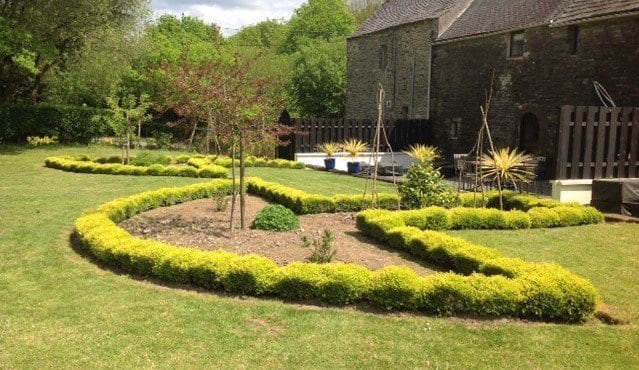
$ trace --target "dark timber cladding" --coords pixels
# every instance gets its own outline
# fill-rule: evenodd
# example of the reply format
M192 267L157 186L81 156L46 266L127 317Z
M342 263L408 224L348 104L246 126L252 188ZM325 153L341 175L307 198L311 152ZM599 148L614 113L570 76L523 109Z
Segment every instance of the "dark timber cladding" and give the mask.
M612 108L589 106L562 106L559 131L559 147L557 161L557 179L564 179L635 178L639 177L639 107L616 107Z
M341 142L348 139L355 138L364 141L372 148L376 131L376 122L368 120L322 119L295 119L291 122L296 132L293 136L291 142L297 153L304 153L315 152L317 145L326 142ZM386 120L383 124L390 147L386 143L385 137L381 138L382 146L379 150L384 151L392 150L399 151L406 149L410 144L425 143L428 137L429 128L426 120Z

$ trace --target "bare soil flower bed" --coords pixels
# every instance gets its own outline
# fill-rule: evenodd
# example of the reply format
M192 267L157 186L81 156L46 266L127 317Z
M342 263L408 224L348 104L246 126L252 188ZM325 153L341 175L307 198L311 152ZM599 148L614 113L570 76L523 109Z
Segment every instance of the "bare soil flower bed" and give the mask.
M374 271L390 265L403 265L411 268L421 275L434 273L433 267L425 264L405 253L390 249L363 235L355 228L355 213L346 213L305 215L299 217L301 229L290 232L273 232L249 229L250 224L260 210L270 204L258 197L247 196L247 229L239 230L239 215L237 215L237 229L232 235L229 231L230 205L224 212L216 212L215 200L209 199L197 200L174 206L160 208L143 213L121 223L122 227L137 237L159 240L177 246L192 247L204 250L212 250L221 249L242 255L253 253L271 258L278 264L283 266L295 261L305 261L311 254L310 248L303 248L301 239L304 235L311 239L320 239L326 229L331 230L335 238L334 247L338 250L332 262L344 262L361 264Z

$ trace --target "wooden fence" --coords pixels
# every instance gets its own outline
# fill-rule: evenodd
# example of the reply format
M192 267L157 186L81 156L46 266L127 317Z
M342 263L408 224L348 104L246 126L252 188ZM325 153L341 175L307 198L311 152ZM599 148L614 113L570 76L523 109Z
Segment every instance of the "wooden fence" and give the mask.
M632 178L639 177L639 107L621 107L613 108L590 106L563 106L561 112L558 143L557 172L557 179L588 179L611 178Z
M295 133L289 140L291 144L280 152L285 153L305 153L314 152L317 145L324 142L340 142L352 138L360 139L373 147L376 129L376 122L372 121L336 119L292 119L289 124L294 127ZM427 144L430 136L430 128L427 120L388 120L383 123L390 146L394 151L400 151L412 144L422 143ZM386 152L389 148L382 136L381 143L381 150Z

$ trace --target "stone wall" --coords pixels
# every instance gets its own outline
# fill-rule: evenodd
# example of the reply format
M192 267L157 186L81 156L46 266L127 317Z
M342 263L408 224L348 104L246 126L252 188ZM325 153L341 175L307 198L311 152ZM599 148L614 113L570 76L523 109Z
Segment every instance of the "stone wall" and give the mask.
M375 33L349 39L348 46L347 98L345 115L347 119L375 119L377 115L377 100L376 96L379 82L383 84L386 95L384 107L386 119L422 119L427 117L429 108L428 101L430 50L432 35L436 28L435 21L425 21L396 27Z
M518 58L508 58L509 33L438 44L433 47L433 61L431 103L431 118L436 144L443 149L448 158L454 153L467 153L475 143L481 120L480 107L490 83L492 70L495 69L495 90L490 113L490 123L497 146L519 146L520 123L524 114L533 113L538 119L540 130L540 145L535 154L544 155L552 162L556 154L559 114L561 105L602 105L593 88L593 81L598 81L606 88L618 106L639 106L639 18L633 17L589 23L579 25L578 47L574 55L568 50L568 28L541 26L525 30L525 55ZM458 131L456 138L452 127L456 121Z

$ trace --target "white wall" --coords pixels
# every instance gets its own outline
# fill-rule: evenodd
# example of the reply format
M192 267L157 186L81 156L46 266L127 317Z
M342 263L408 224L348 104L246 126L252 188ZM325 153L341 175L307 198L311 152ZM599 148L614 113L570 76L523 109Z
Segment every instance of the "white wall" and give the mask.
M414 162L406 153L378 153L380 166L391 166L393 163L397 166L407 167ZM343 153L339 153L334 156L336 160L336 165L335 169L343 171L347 171L347 162L362 162L370 165L374 165L373 153L362 153L359 157L352 158ZM295 160L313 166L324 167L324 160L326 157L326 153L295 153Z

